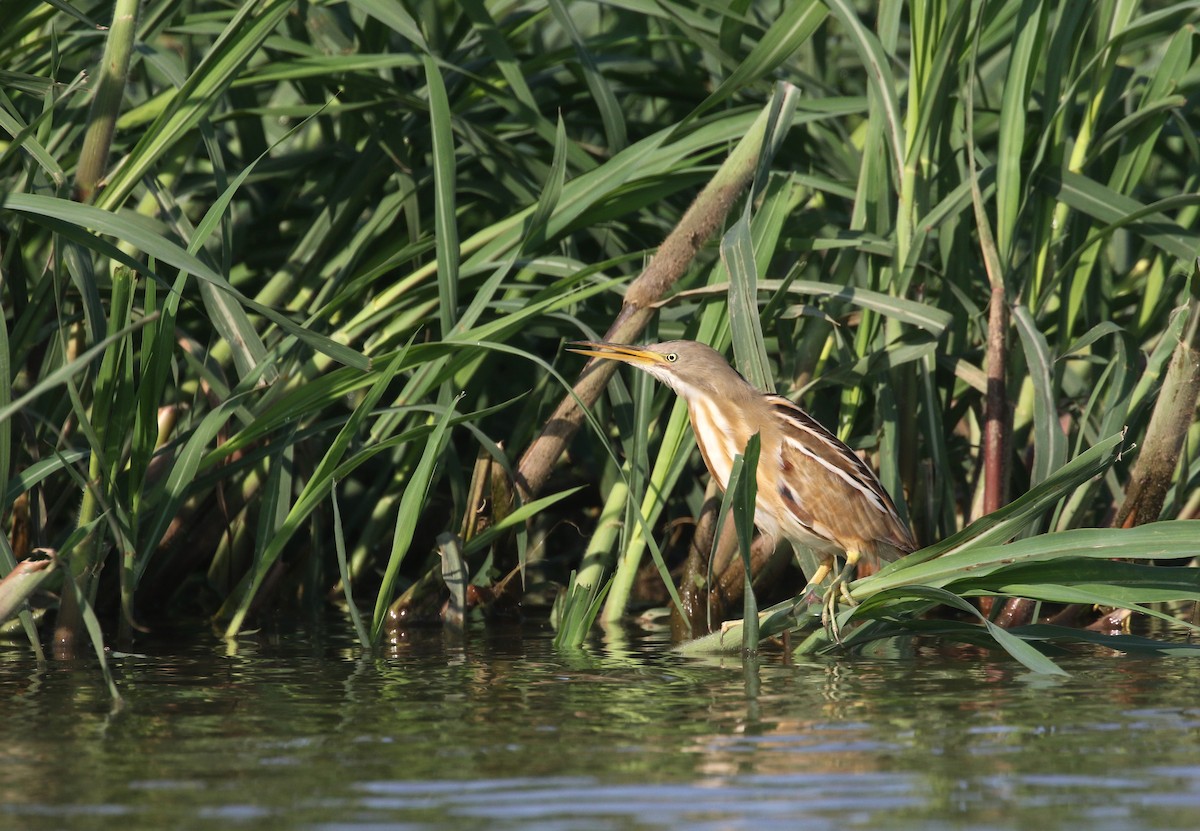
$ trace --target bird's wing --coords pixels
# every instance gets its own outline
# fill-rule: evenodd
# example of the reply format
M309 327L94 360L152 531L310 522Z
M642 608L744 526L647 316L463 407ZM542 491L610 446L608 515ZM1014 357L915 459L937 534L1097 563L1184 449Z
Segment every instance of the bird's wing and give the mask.
M780 463L788 480L794 484L793 493L780 493L798 522L845 547L857 544L886 559L893 559L898 553L912 551L916 546L909 530L899 517L894 503L873 472L853 451L796 404L781 396L767 395L767 399L781 428Z

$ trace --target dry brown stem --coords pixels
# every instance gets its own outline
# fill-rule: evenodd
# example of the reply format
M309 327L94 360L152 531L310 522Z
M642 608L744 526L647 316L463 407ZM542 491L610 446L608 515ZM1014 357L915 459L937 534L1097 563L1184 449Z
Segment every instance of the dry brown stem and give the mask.
M1131 527L1156 521L1159 517L1190 427L1194 420L1200 389L1200 261L1198 261L1191 282L1191 297L1187 306L1188 318L1163 381L1140 453L1132 471L1125 498L1112 524L1116 527Z
M678 224L663 242L643 272L629 287L621 310L603 338L608 341L629 342L641 335L656 310L655 304L685 273L703 244L713 236L722 225L730 210L752 179L759 156L767 119L764 112L685 213ZM592 360L584 369L574 388L574 395L565 395L546 425L521 458L517 471L517 488L524 501L536 497L544 487L554 466L583 422L584 415L576 400L589 407L597 400L618 366L615 362Z

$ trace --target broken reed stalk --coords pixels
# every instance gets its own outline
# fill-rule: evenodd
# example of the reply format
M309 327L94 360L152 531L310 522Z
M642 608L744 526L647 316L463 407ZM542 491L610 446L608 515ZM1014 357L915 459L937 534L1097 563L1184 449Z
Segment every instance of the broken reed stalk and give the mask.
M1132 471L1125 498L1113 522L1114 527L1127 528L1158 520L1189 429L1194 420L1200 389L1200 259L1194 266L1186 312L1188 317L1159 392L1142 447Z
M710 480L678 586L683 609L670 605L670 618L672 634L681 640L710 632L710 623L720 624L727 619L729 610L742 601L745 585L745 565L739 553L736 529L730 516L723 525L721 539L714 553L713 542L721 500L721 492L715 482ZM755 584L769 584L792 558L790 544L777 547L776 541L760 533L755 538L751 549L752 575Z
M604 336L605 341L630 342L642 333L655 312L655 304L685 273L701 247L722 225L731 208L752 180L758 161L770 115L770 107L763 111L661 245L641 275L629 286L620 312ZM541 432L526 450L519 463L516 479L521 498L527 501L537 496L545 485L554 466L584 421L584 415L575 398L589 407L597 400L619 365L613 361L591 361L584 369L571 394L564 397Z
M991 288L985 363L987 374L983 438L984 494L981 515L987 515L1000 509L1007 501L1008 451L1011 429L1006 380L1009 316L1004 274L979 185L975 159L971 107L968 106L966 129L968 136L967 147L972 199L983 261ZM991 612L993 599L980 597L980 607L985 615Z

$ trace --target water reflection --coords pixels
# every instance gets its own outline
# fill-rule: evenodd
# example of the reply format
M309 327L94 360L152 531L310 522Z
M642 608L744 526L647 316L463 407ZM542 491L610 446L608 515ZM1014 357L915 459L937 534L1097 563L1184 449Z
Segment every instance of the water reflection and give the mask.
M437 630L414 631L382 657L362 657L348 631L245 639L232 648L209 638L146 644L142 654L113 657L129 706L113 718L94 667L82 663L38 666L14 652L0 662L0 691L7 705L0 733L0 826L31 828L187 827L458 828L483 821L496 828L799 828L912 827L1193 828L1200 804L1200 713L1193 696L1200 670L1185 659L1080 658L1063 662L1073 676L1046 680L1007 662L928 655L905 661L790 662L783 654L764 654L753 661L683 658L667 653L661 639L613 636L586 649L558 654L541 626L473 631L464 638Z

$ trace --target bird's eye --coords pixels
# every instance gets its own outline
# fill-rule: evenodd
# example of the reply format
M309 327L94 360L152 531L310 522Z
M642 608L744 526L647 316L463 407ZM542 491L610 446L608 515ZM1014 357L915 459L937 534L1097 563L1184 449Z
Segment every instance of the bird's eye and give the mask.
M671 363L675 363L678 359L678 355L675 353L669 353L665 356L667 361Z

